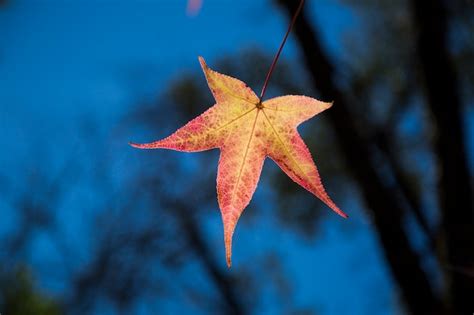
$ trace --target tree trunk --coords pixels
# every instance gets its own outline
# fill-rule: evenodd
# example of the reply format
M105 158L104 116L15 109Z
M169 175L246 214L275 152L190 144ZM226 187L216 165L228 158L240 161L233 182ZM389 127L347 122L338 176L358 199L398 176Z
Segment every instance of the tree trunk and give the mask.
M464 140L462 112L462 108L455 71L450 59L447 47L448 30L447 25L447 12L442 1L438 0L412 0L415 24L418 28L416 45L420 64L425 83L427 104L432 113L436 127L435 150L438 159L440 175L438 186L442 225L444 231L446 252L446 264L442 263L443 268L447 271L451 306L454 314L472 314L474 310L474 279L471 274L474 270L474 214L471 194L469 173Z
M365 199L369 213L374 222L385 257L406 305L406 309L412 314L445 314L443 305L433 291L427 276L421 266L420 259L408 240L407 235L403 227L403 217L404 211L400 202L394 195L395 193L388 188L372 162L370 143L360 135L355 124L355 119L352 115L342 93L335 84L335 72L321 46L318 38L312 26L308 21L303 11L295 25L295 33L308 70L312 77L315 89L319 91L324 100L334 100L334 105L327 113L335 131L347 164L359 186ZM290 0L279 0L291 18L299 1Z

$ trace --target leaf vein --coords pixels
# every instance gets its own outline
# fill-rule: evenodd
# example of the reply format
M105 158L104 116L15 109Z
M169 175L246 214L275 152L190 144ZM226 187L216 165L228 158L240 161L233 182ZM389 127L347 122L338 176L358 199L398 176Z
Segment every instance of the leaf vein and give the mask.
M259 111L257 111L250 135L246 148L242 162L240 168L236 184L233 189L231 196L231 202L233 205L236 190L239 185L241 178L243 170L248 153L255 129L259 113Z
M262 110L262 111L272 130L275 135L276 135L277 139L281 144L286 154L292 161L303 175L308 179L311 179L309 175L305 172L303 170L300 166L299 164L290 153L290 152L283 141L271 122L266 114L264 110Z

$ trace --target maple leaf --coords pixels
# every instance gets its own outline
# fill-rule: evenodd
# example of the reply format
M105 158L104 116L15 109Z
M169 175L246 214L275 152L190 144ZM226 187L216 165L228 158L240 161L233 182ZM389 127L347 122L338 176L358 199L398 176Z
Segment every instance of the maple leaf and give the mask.
M306 96L286 95L261 102L255 93L242 81L209 69L203 58L198 57L216 104L165 139L145 144L129 143L134 147L142 149L154 149L161 148L189 152L195 152L218 148L221 152L218 165L217 184L218 201L224 225L224 237L227 265L231 267L232 237L238 220L243 211L249 203L256 189L265 159L269 157L294 181L323 201L328 206L337 213L347 219L346 214L338 208L325 191L315 164L307 147L296 129L298 125L332 106L332 103L322 102Z

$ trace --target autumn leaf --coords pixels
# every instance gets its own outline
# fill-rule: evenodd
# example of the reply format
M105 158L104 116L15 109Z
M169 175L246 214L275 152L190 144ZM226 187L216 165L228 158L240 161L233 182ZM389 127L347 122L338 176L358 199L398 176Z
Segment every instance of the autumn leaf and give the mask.
M196 16L199 12L201 10L202 4L202 0L188 0L187 5L186 11L188 16Z
M346 214L338 208L325 191L315 164L307 147L297 131L297 126L321 112L331 107L332 103L322 102L309 97L292 95L278 97L261 102L255 93L242 81L209 69L203 58L198 57L216 104L165 139L145 144L130 143L134 147L142 149L154 149L161 148L187 152L197 152L216 148L220 149L220 157L218 165L217 184L218 201L224 225L224 237L227 265L231 267L232 237L238 220L243 211L249 203L256 189L265 159L269 157L294 181L323 201L328 206L337 213L346 218Z

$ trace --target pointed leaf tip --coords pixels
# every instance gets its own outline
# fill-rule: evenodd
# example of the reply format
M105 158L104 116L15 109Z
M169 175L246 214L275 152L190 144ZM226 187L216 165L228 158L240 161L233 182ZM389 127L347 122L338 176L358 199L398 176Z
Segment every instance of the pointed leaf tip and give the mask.
M329 200L329 204L327 201L324 201L332 210L345 219L347 219L349 216L332 202L332 200Z
M203 57L202 56L198 56L198 59L200 63L202 68L207 68L207 65Z
M322 102L319 102L323 104L322 109L322 111L326 110L330 108L334 105L334 101L328 102L320 101Z
M129 141L128 144L133 147L137 148L141 148L141 145L140 144Z
M154 149L158 148L157 142L147 143L139 143L129 142L128 144L133 147L135 148L142 149Z
M225 249L226 261L228 268L231 268L232 262L232 237L233 231L229 232L231 233L225 231L224 234Z

